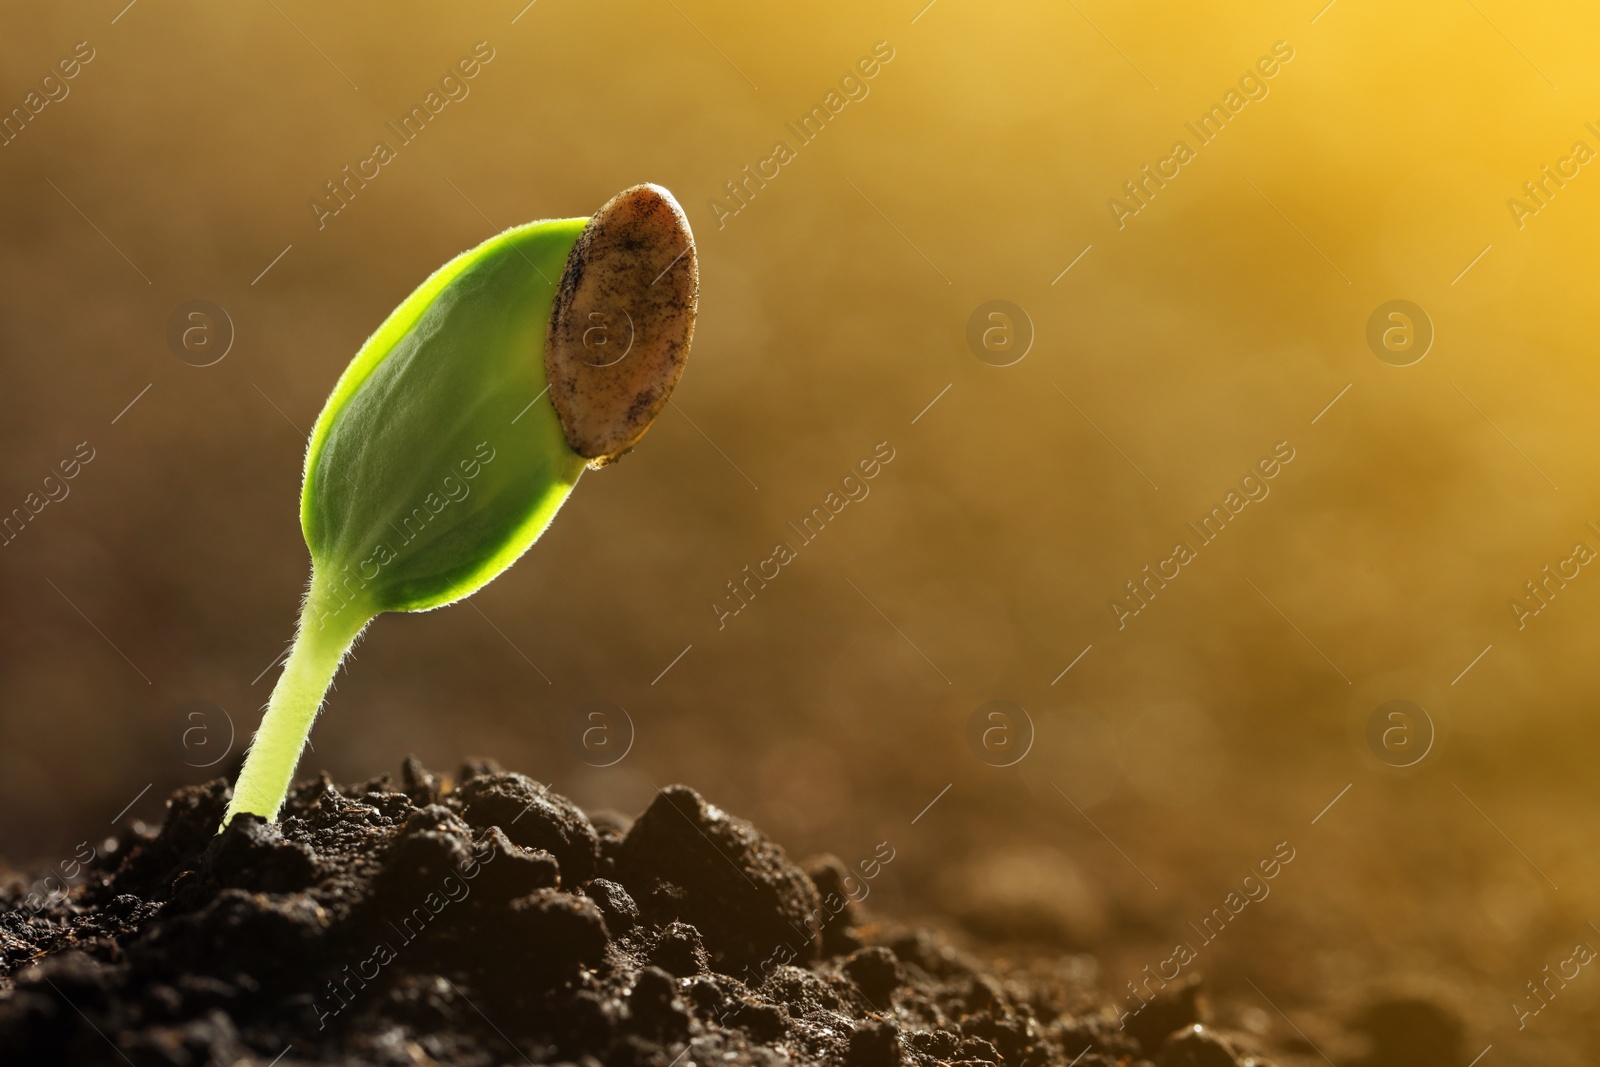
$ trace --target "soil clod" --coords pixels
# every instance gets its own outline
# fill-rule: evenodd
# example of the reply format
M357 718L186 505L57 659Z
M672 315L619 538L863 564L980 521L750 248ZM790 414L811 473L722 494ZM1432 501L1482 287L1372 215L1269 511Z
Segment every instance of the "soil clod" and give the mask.
M467 765L454 788L412 758L399 775L341 788L324 778L295 785L278 825L243 815L216 834L230 792L222 780L175 792L160 831L126 830L72 890L40 907L19 888L0 891L0 1063L205 1067L245 1063L491 1067L512 1063L629 1067L816 1063L847 1067L1066 1067L1146 1062L1164 1067L1228 1067L1237 1062L1223 1040L1199 1025L1196 985L1175 983L1120 1027L1082 966L993 975L931 934L873 921L847 894L847 871L826 857L802 869L760 832L680 785L664 789L635 821L608 815L597 826L572 802L486 760Z

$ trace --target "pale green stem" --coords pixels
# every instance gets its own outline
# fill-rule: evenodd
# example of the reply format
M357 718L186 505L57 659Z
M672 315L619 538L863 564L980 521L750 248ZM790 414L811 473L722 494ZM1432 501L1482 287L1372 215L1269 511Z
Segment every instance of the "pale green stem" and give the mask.
M296 766L316 716L341 661L374 613L355 603L342 603L314 574L291 651L273 689L260 726L249 749L220 830L238 813L249 812L274 821L284 801Z

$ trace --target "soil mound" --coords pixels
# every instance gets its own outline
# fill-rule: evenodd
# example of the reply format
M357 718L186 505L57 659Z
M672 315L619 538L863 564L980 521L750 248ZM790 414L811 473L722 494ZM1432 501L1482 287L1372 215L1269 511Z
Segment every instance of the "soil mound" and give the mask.
M1199 1023L1196 986L1170 989L1121 1030L1082 960L995 974L927 933L874 921L849 899L850 878L838 861L824 856L801 867L758 831L680 785L664 789L636 821L595 818L530 779L487 762L464 766L452 789L410 759L397 786L387 777L344 788L324 779L296 785L278 825L243 815L217 836L229 789L222 779L173 793L160 832L123 835L71 891L43 901L12 888L0 897L0 1064L224 1065L247 1064L478 1065L568 1063L594 1067L822 1063L848 1067L1044 1067L1048 1065L1194 1067L1262 1063Z

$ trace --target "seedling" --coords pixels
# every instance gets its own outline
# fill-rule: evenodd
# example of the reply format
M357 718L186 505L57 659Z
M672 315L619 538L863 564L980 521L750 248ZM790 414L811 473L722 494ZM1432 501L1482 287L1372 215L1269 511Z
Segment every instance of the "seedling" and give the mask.
M431 610L467 597L509 567L547 528L585 469L608 465L634 446L666 404L688 357L698 291L697 257L686 216L669 192L642 184L614 196L594 217L539 221L508 230L445 264L393 311L347 366L314 426L305 463L299 521L311 556L311 574L295 638L240 773L223 825L241 811L276 819L311 727L343 658L371 621L382 612Z

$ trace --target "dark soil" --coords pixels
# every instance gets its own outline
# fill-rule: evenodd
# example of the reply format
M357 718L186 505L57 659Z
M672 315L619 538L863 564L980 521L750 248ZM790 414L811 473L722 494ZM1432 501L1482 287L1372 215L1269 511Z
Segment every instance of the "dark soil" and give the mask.
M387 777L343 789L325 779L298 784L276 826L247 815L215 834L230 792L222 779L174 793L159 833L124 833L69 892L44 899L10 888L0 902L0 1064L232 1065L237 1064L576 1064L627 1067L797 1062L869 1067L956 1065L1225 1067L1263 1062L1238 1034L1220 1034L1201 1024L1197 985L1170 986L1122 1027L1082 957L996 973L928 934L877 921L850 901L851 873L829 856L798 866L758 831L681 786L664 789L636 821L586 814L528 778L487 763L467 765L452 788L412 760L398 787Z

